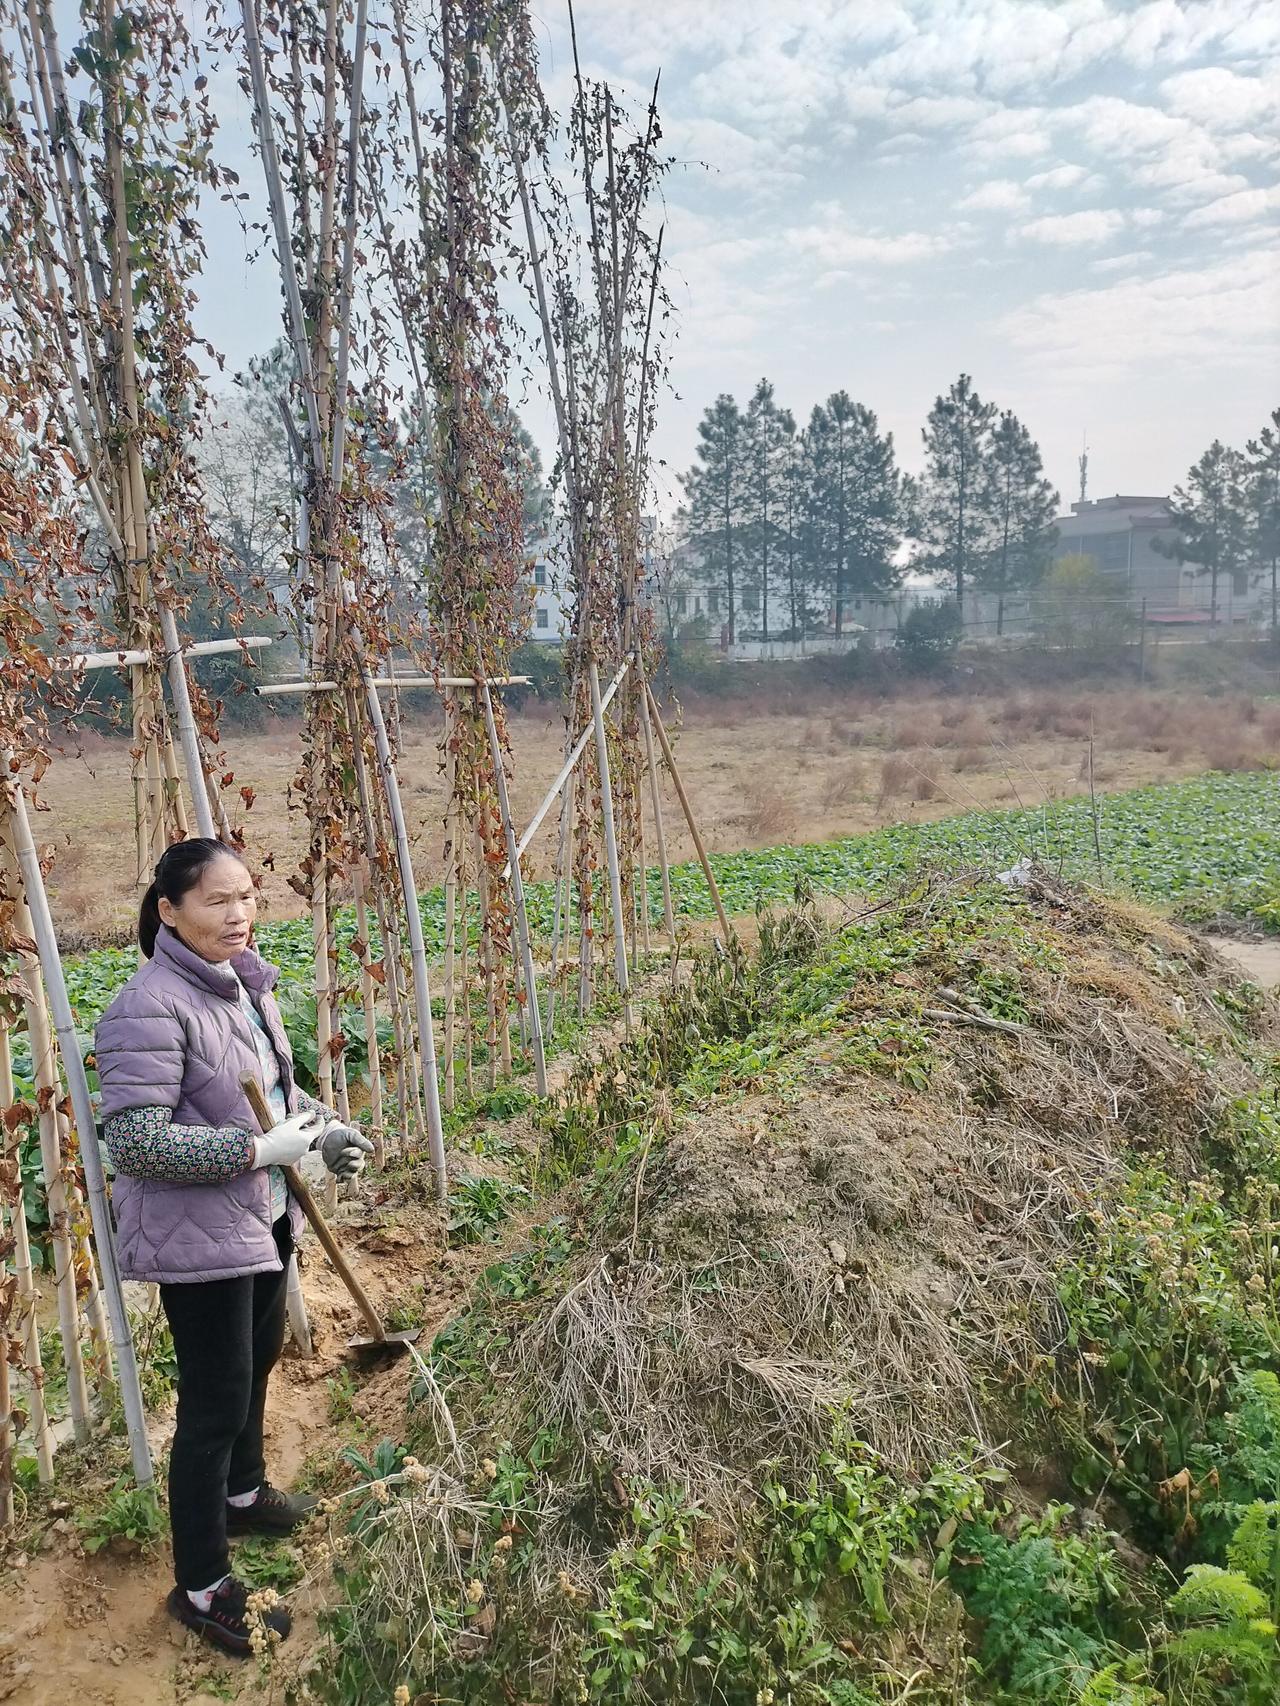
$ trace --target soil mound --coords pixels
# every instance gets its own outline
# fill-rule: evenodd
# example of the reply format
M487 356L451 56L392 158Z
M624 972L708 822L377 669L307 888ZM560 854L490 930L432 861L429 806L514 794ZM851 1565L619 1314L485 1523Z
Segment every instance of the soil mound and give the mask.
M1199 941L1132 907L1086 897L1042 877L1009 892L978 879L939 884L865 919L832 928L808 910L765 928L756 966L726 965L695 975L676 1005L700 1043L651 1146L630 1160L584 1261L558 1296L540 1296L502 1352L524 1418L605 1452L622 1472L676 1479L713 1504L766 1460L800 1469L830 1436L832 1413L896 1466L928 1461L970 1436L994 1448L1010 1437L1004 1390L1033 1381L1037 1362L1064 1349L1055 1285L1063 1257L1138 1155L1156 1156L1184 1177L1198 1170L1225 1107L1255 1082L1248 1051L1275 1033L1272 1008ZM748 988L738 1039L708 1039L697 1020L710 999L699 983ZM593 1069L594 1083L644 1081L644 1043Z

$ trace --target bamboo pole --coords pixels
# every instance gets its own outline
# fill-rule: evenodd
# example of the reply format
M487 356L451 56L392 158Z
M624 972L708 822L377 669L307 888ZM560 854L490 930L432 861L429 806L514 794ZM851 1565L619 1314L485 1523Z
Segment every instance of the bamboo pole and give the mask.
M522 856L532 841L556 798L560 793L583 752L595 735L594 719L583 731L573 746L560 771L551 785L526 829L517 842L516 855ZM631 665L631 659L627 658L601 697L602 710L608 709ZM504 881L508 878L511 868L510 861L501 874Z
M358 172L363 100L363 82L367 27L367 0L357 0L348 115L347 168L344 189L343 247L338 318L338 346L330 462L330 481L335 501L342 488L346 436L352 291L356 246L358 199Z
M0 1263L0 1305L5 1311L4 1321L0 1328L0 1537L13 1530L15 1511L13 1494L14 1438L14 1407L10 1388L11 1344L16 1345L16 1338L10 1339L9 1326L17 1295L16 1278L11 1281L7 1278L8 1261ZM0 1205L0 1234L3 1234L4 1218L3 1205Z
M191 701L185 661L174 612L164 598L158 598L157 606L167 674L197 827L200 836L210 839L217 837L209 796L208 777L201 751Z
M669 865L662 803L657 766L654 753L652 722L649 709L646 684L642 675L640 701L647 766L651 791L652 809L662 888L664 924L670 946L674 949L675 935Z
M473 845L476 867L476 878L479 919L479 941L478 962L484 978L486 1025L486 1070L487 1086L491 1091L496 1087L498 1072L498 1031L493 948L490 915L489 873L480 831L477 827L473 832Z
M59 1082L39 957L30 947L22 945L34 938L34 927L19 863L17 828L11 806L7 806L2 831L7 877L15 902L14 925L20 939L15 954L24 985L23 1002L34 1081L37 1089L39 1142L54 1261L54 1280L64 1367L68 1386L68 1408L76 1444L87 1443L90 1429L89 1402L80 1337L79 1310L71 1230L73 1219L58 1137L57 1105L63 1091ZM7 777L9 769L7 753L2 768Z
M137 664L146 665L152 661L152 655L149 651L125 648L115 652L110 651L76 654L52 659L53 667L77 673L108 668L122 668ZM268 648L273 644L271 638L247 636L241 639L191 642L181 648L185 657L201 657L222 655Z
M445 786L446 790L445 847L444 1065L443 1082L445 1108L452 1113L456 1106L456 1072L457 960L458 898L461 857L459 813L456 797L457 760L450 728L452 701L446 698L444 705L445 721Z
M374 678L372 684L377 690L395 694L403 689L445 691L461 688L478 688L481 684L481 678L468 676L416 676L396 678L382 677ZM257 697L268 697L345 691L339 682L329 680L309 680L289 683L265 683L253 689ZM489 678L489 687L499 687L528 685L529 676L507 676Z
M73 1186L69 1194L69 1204L76 1212L70 1230L83 1274L81 1314L88 1327L92 1369L100 1396L108 1397L114 1393L115 1382L111 1359L111 1337L101 1289L84 1218L84 1199L77 1186ZM64 1158L72 1155L75 1134L66 1115L60 1110L57 1116L59 1152Z
M140 1383L122 1287L105 1179L96 1136L96 1124L36 848L31 836L21 784L11 779L5 786L11 832L58 1039L76 1125L81 1138L80 1150L117 1361L120 1391L135 1475L139 1486L151 1484L153 1475ZM4 772L12 777L11 754L4 754Z
M547 1081L544 1045L524 890L501 750L490 691L486 683L481 690L499 805L507 848L513 908L524 983L524 1009L529 1025L537 1088L540 1098L547 1096Z
M464 1044L464 1090L469 1101L475 1099L474 1053L474 1030L471 1011L471 959L465 921L461 938L461 980L462 1002L465 1019L463 1030Z
M403 1074L410 1045L405 1016L406 1002L401 986L401 951L399 934L387 906L381 884L374 882L372 889L383 953L383 974L390 1007L397 1062L397 1089L400 1112L400 1140L402 1150L408 1143L409 1102ZM364 851L372 869L379 845L380 812L375 809L375 797L371 792L361 736L353 741L353 765L364 838ZM358 727L354 694L349 694L348 722L354 730Z
M629 1033L632 1022L627 956L625 918L622 901L621 882L614 818L608 748L597 665L592 658L587 664L595 730L596 748L601 790L601 804L613 920L615 976L623 1004L624 1026Z
M364 684L384 796L391 815L408 928L426 1102L428 1146L437 1197L443 1203L448 1187L428 969L408 834L396 772L392 764L385 722L373 679L365 669Z
M546 1029L547 1037L554 1037L555 1006L558 990L558 956L562 935L567 934L569 901L571 886L568 868L569 838L577 781L576 772L571 772L563 792L558 846L554 870L555 888Z
M317 472L325 466L317 395L306 332L306 322L293 254L291 234L266 77L257 13L257 0L240 0L246 55L249 65L255 117L273 226L291 330L291 340L299 369L307 414L313 465Z
M637 793L635 804L635 817L637 828L638 862L632 880L636 916L632 942L632 976L638 976L640 953L648 955L651 947L647 881L647 853L642 795Z
M419 1068L416 1035L412 1017L413 1001L410 991L399 921L394 909L386 904L380 884L375 886L375 900L379 907L380 918L385 917L386 939L392 953L391 962L392 988L396 991L393 1007L393 1024L398 1006L400 1027L398 1045L407 1078L397 1084L402 1108L407 1112L403 1140L408 1146L410 1121L415 1144L425 1139L426 1131L422 1102L422 1075ZM391 846L399 874L398 854L394 846L394 833L389 824L389 810L383 789L379 787L370 792L371 807L376 827L375 846ZM357 765L358 782L364 768L362 759ZM403 901L403 882L399 892Z
M11 1209L11 1224L14 1241L14 1262L23 1359L31 1384L30 1401L32 1431L39 1482L46 1485L53 1479L53 1440L44 1393L44 1377L37 1309L38 1303L25 1209L25 1191L21 1175L18 1170ZM8 1024L0 1020L0 1112L16 1104ZM15 1168L18 1162L18 1144L15 1136L12 1148Z
M370 938L365 875L363 862L357 862L353 876L358 934L366 949L361 961L362 994L366 1039L366 1048L370 1079L370 1098L375 1167L385 1166L385 1134L381 1067L377 1029L377 1013L375 984L369 965Z
M668 770L674 785L691 834L720 925L722 936L727 946L736 938L724 909L718 886L715 880L703 842L686 793L652 689L646 684L646 693L653 722Z

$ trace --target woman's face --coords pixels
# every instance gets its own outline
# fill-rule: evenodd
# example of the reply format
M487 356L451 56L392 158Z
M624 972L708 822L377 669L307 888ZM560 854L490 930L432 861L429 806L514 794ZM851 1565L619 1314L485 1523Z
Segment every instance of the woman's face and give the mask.
M231 854L216 857L202 869L199 882L186 892L177 904L161 897L159 904L160 918L195 952L211 963L226 962L247 948L256 914L256 897L249 870Z

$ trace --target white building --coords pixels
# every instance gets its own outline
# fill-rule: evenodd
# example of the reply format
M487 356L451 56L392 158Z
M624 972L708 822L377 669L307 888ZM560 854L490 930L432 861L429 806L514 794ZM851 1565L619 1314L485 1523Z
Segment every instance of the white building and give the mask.
M530 543L528 578L532 597L530 621L530 639L537 643L560 645L565 642L567 627L564 593L568 554L561 548L562 533L556 529Z

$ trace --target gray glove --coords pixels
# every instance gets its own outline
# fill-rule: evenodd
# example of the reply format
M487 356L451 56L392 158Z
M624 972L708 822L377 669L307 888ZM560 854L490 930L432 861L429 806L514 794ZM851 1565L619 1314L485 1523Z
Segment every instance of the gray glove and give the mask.
M313 1145L320 1153L328 1170L340 1180L347 1181L354 1179L363 1171L366 1157L374 1152L374 1145L357 1130L336 1120L329 1124Z
M306 1152L314 1146L321 1134L323 1117L319 1114L310 1111L293 1115L279 1122L263 1135L254 1138L254 1167L260 1168L272 1165L287 1166L296 1164Z

